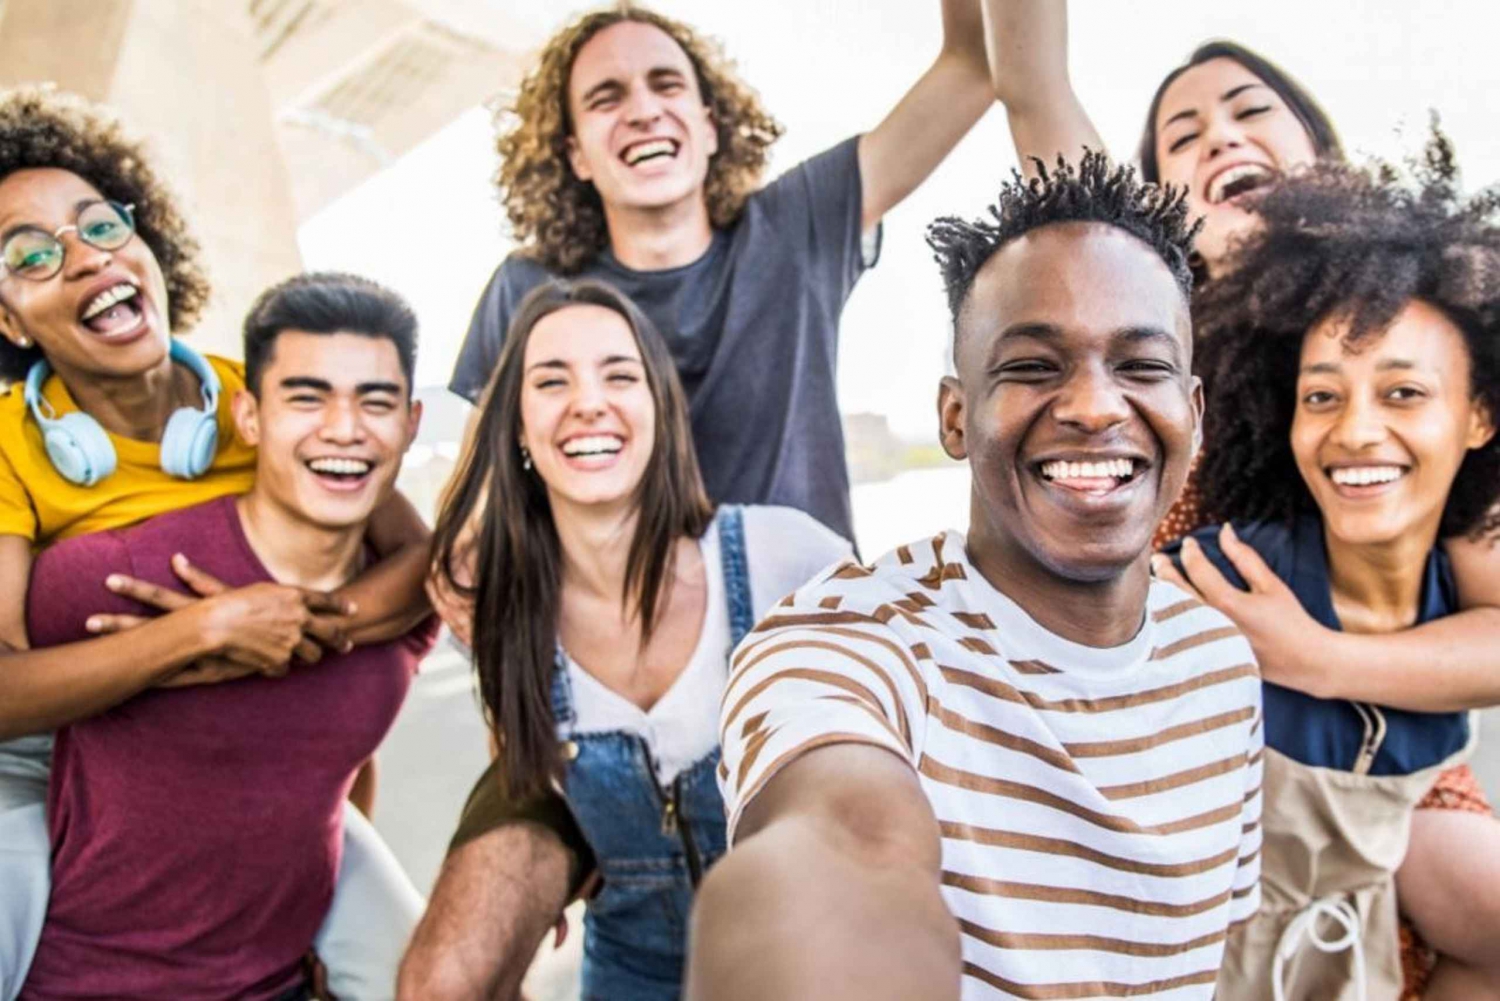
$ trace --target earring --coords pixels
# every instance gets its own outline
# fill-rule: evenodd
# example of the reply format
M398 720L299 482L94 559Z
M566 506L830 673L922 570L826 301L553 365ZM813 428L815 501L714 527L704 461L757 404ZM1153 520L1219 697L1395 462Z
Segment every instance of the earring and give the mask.
M31 346L31 342L29 338L23 336L19 338L17 343L19 348L26 349Z
M530 471L533 467L532 459L529 451L523 443L519 446L522 457L522 466L524 470Z

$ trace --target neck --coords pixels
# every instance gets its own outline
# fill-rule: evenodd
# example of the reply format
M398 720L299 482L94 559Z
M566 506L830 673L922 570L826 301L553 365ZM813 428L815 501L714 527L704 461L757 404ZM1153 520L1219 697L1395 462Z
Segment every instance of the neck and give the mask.
M201 390L198 378L184 367L175 365L168 356L157 366L146 372L124 377L85 376L69 372L58 372L78 408L92 417L109 432L119 436L142 441L160 442L170 415L181 407L199 405Z
M1390 632L1408 628L1416 621L1427 562L1437 536L1435 530L1405 532L1391 542L1376 544L1351 544L1336 538L1325 524L1324 535L1328 559L1330 591L1343 628L1352 632Z
M626 574L629 555L639 517L638 510L632 504L606 508L575 505L553 494L551 506L563 558L562 579L565 588L576 589L591 596L618 602L625 597L627 585Z
M314 524L256 488L237 500L238 513L250 547L277 583L330 592L347 584L362 567L364 524L343 528L328 528Z
M698 260L709 248L714 234L701 190L692 196L672 205L649 209L622 208L605 204L606 223L614 256L625 267L639 271L664 270L684 266Z
M1023 609L1041 626L1058 636L1079 644L1099 648L1117 647L1133 639L1141 629L1150 583L1148 554L1144 553L1122 573L1097 583L1068 580L1043 565L1002 532L993 531L981 518L971 518L972 529L968 537L968 558L990 584Z

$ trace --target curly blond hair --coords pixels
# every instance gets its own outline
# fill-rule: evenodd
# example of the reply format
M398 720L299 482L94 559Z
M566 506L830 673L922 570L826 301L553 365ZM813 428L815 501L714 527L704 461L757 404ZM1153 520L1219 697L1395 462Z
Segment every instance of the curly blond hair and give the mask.
M748 196L759 188L771 145L782 135L782 126L761 107L759 96L736 76L720 46L687 26L629 2L585 14L553 36L543 49L537 64L521 84L515 103L497 114L499 167L494 179L514 235L527 252L549 268L563 274L575 274L607 245L608 235L602 202L593 185L578 179L570 168L567 143L573 127L568 107L568 82L577 53L601 30L626 21L648 24L666 33L683 49L694 69L699 90L713 117L719 148L710 160L704 191L712 225L725 228L737 219Z
M74 95L45 88L29 87L0 92L0 181L19 170L53 167L74 173L97 189L107 199L134 206L136 231L155 256L162 271L168 296L168 320L173 333L185 332L197 321L210 296L210 285L199 260L200 248L179 212L172 194L148 163L143 142L127 136L120 122L109 112ZM41 355L39 348L22 349L0 337L0 380L20 378Z

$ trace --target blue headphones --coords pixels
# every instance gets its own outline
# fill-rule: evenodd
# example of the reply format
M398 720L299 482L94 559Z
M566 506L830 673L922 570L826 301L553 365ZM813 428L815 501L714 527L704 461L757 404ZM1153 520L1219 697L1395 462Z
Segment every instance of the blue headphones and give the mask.
M42 430L47 455L57 472L69 482L89 488L109 476L116 468L116 454L108 435L95 419L79 410L58 416L40 392L52 369L44 359L36 361L29 371L24 388L24 401ZM160 467L169 475L182 479L196 479L210 468L217 449L217 412L221 386L218 376L206 359L174 337L170 342L170 359L185 366L201 380L203 409L180 408L169 417L160 446Z

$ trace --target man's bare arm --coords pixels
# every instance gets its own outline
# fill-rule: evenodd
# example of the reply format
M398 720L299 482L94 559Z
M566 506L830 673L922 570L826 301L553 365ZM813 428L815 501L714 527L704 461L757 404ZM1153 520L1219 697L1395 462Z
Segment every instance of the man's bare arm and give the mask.
M836 744L810 750L778 773L745 809L734 849L707 875L694 906L685 997L691 1001L802 1001L893 1001L958 999L961 965L959 929L940 896L941 833L912 767L887 750L860 744Z
M990 73L995 95L1005 107L1011 134L1023 172L1032 177L1037 172L1032 157L1051 165L1059 154L1076 163L1084 147L1104 151L1102 140L1074 92L1068 70L1067 0L983 0L984 21Z
M539 824L518 822L497 827L454 850L446 859L424 915L401 964L397 989L397 1001L512 1001L546 932L555 925L568 897L573 857L557 835Z
M861 138L858 152L862 183L862 231L869 231L891 209L920 185L994 103L994 94L989 82L978 0L942 0L943 46L936 60L877 127Z

